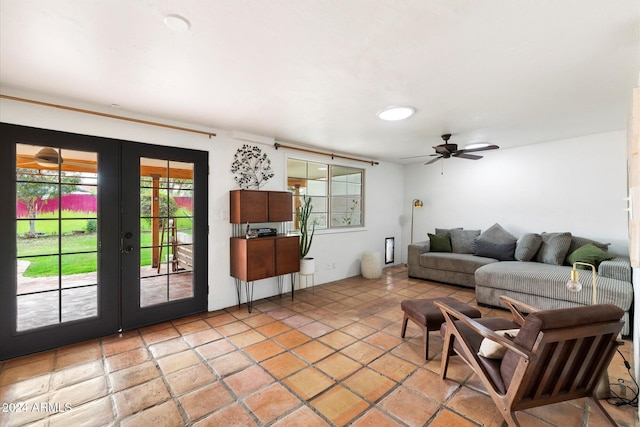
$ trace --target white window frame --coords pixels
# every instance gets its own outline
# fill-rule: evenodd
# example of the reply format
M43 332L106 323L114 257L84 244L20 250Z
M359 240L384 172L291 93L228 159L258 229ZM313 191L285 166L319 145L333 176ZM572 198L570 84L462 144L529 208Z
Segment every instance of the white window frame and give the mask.
M296 208L299 204L294 197L311 196L313 205L314 199L323 210L312 212L312 219L316 220L316 230L334 230L363 229L365 225L365 169L349 166L318 161L292 156L287 156L287 171L286 178L287 188L292 192L294 199L294 219ZM359 181L345 182L345 190L348 194L335 194L332 178L335 169L342 169L344 168L355 171L359 176ZM306 163L306 169L305 176L298 176L290 177L289 161L302 162ZM326 174L324 178L315 179L309 177L309 164L326 167ZM312 191L308 191L309 187L309 181L325 181L325 195L316 194ZM336 211L339 198L353 198L355 201L344 209ZM307 184L302 192L298 192L296 186L290 185L291 179L299 179L307 181ZM359 186L360 195L353 195L349 196L348 191L355 186ZM342 215L342 224L337 223L331 219L336 219L338 215ZM297 230L298 225L296 220L293 227ZM324 199L324 203L319 202ZM320 170L319 166L316 170Z

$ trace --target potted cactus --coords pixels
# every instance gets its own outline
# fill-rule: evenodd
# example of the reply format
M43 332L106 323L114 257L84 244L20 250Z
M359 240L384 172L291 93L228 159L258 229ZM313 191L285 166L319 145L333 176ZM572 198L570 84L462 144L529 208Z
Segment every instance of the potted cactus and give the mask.
M301 205L297 208L296 213L298 223L300 231L300 274L313 274L315 271L315 260L311 257L307 257L312 243L315 230L315 221L312 222L310 231L308 225L311 212L313 207L311 203L311 197L305 197L303 196Z

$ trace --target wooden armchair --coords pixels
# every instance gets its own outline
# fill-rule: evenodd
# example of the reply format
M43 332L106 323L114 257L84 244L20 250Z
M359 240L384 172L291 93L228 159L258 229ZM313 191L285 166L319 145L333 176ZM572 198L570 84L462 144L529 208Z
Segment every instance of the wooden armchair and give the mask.
M445 379L450 355L454 349L481 379L491 397L509 426L519 426L514 412L531 408L584 397L588 399L592 408L612 425L616 424L599 402L595 393L599 380L605 372L619 344L617 337L623 326L623 310L613 305L603 304L552 310L539 310L502 296L502 300L514 314L513 324L521 326L517 336L512 340L494 332L499 329L510 329L503 318L496 329L495 318L472 319L441 303L437 303L446 318L441 330L444 337L441 376ZM477 354L484 338L502 344L507 350L503 358L487 358ZM531 313L525 317L521 314L521 310Z

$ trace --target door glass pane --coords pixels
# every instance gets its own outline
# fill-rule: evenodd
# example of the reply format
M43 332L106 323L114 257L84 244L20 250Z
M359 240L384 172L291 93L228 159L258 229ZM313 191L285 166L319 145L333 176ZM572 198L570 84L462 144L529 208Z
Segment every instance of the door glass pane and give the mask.
M16 237L17 255L17 331L55 325L68 321L98 317L97 304L98 271L97 202L98 186L97 153L23 144L16 144L16 203L17 233Z
M146 158L140 158L140 306L144 307L194 297L193 268L193 177L194 163L188 163Z

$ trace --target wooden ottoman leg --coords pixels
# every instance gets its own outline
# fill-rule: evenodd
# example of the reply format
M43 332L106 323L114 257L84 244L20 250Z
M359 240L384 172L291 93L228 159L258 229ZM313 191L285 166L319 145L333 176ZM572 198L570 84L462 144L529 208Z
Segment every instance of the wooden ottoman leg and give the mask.
M401 338L403 338L405 337L406 329L407 329L408 317L406 313L404 315L402 329L401 334Z
M429 337L429 332L427 326L421 326L422 330L423 330L424 342L424 354L425 360L428 360Z

